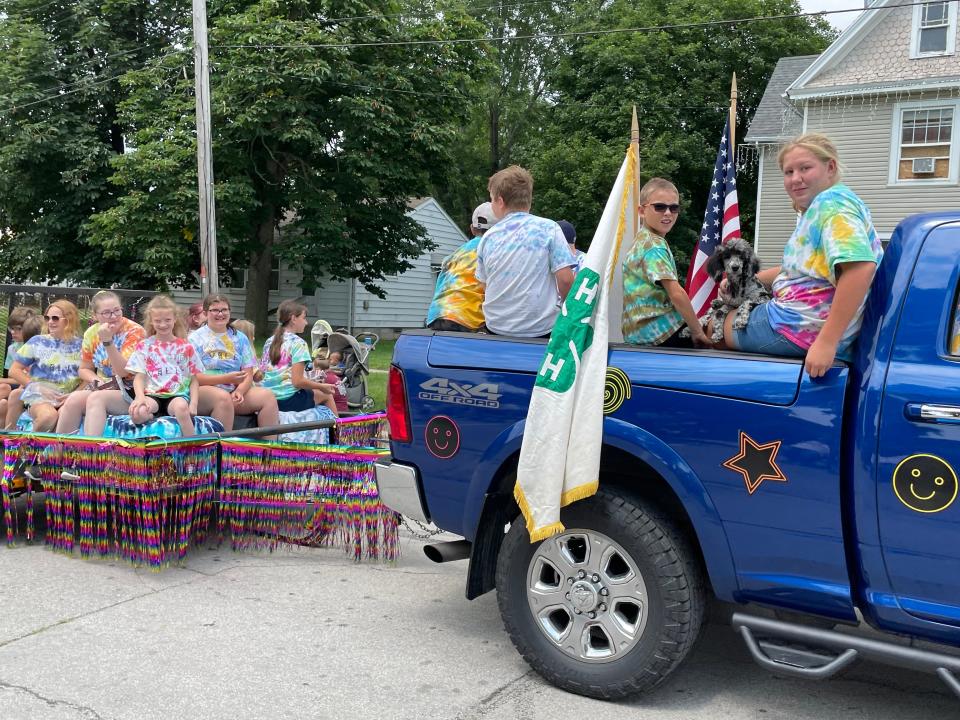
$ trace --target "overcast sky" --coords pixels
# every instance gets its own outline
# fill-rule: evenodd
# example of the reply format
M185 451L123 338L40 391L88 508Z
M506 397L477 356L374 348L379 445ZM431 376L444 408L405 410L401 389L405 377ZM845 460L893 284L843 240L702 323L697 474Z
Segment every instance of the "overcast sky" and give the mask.
M863 8L863 0L799 0L800 7L806 12L812 12L826 10L843 10L853 8ZM859 12L848 12L846 13L837 13L826 16L827 20L836 28L840 30L846 29L859 15Z

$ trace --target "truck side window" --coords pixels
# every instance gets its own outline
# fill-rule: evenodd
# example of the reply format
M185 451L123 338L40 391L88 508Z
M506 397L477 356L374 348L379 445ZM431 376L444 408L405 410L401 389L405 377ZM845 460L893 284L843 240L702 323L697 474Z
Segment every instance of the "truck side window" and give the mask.
M951 324L951 331L949 335L949 353L954 356L960 356L960 292L958 292L957 299Z

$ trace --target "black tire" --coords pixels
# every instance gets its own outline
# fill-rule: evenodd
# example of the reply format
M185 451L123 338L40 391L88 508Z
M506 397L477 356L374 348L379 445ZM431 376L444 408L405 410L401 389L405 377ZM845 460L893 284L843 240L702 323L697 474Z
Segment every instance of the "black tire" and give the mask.
M696 641L704 615L706 599L701 570L692 551L675 526L646 503L617 491L601 488L595 496L572 504L563 510L561 518L569 533L579 530L606 537L626 552L644 582L646 593L646 620L632 646L621 656L602 662L592 662L575 657L560 649L541 628L527 598L529 573L542 543L531 544L521 516L515 520L505 538L499 555L496 578L498 603L506 630L518 651L533 669L554 685L571 692L600 699L616 700L648 691L660 684L682 661Z

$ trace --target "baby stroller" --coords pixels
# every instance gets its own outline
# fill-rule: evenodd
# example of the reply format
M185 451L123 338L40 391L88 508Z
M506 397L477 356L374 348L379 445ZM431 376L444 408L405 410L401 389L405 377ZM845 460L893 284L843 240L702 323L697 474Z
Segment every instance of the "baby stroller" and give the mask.
M327 359L331 353L341 353L341 366L330 368L342 375L344 392L347 398L347 405L351 410L366 411L373 409L376 400L368 394L367 379L369 372L368 357L379 339L377 335L372 333L363 333L356 337L349 334L343 329L333 332L330 325L322 320L317 320L311 332L313 358Z
M311 350L312 356L316 359L326 359L330 351L327 345L327 339L333 332L332 326L326 321L322 319L318 319L313 326L311 333Z

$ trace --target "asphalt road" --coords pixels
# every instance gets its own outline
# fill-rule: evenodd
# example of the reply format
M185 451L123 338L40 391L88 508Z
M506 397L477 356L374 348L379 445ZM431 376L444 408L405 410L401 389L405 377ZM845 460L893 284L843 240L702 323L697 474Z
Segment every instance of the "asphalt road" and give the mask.
M788 719L918 719L960 717L960 703L929 676L864 663L841 679L817 684L777 678L755 667L730 628L718 622L709 624L686 664L656 692L629 702L610 704L566 694L546 684L523 663L504 634L493 594L469 603L462 597L466 562L433 565L422 556L421 542L405 534L402 559L395 565L355 564L337 550L296 550L256 554L204 547L192 552L185 567L153 572L111 562L82 560L58 555L39 545L0 549L0 720L151 718L402 718L513 719L601 717L605 720Z

